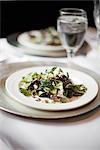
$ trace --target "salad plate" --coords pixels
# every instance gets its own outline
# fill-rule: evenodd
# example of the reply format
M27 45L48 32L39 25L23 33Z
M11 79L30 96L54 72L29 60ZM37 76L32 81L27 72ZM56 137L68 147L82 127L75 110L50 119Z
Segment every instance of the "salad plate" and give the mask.
M23 32L25 33L20 34L17 39L20 44L26 47L31 49L44 51L44 50L49 52L53 52L54 51L55 52L64 51L64 49L60 44L59 46L53 45L48 45L40 44L36 44L31 41L29 37L28 32Z
M32 67L37 67L49 65L50 66L58 65L60 67L68 67L67 64L63 63L51 62L36 61L34 62L28 62L20 63L16 63L1 65L0 68L0 109L6 112L20 116L23 116L29 118L54 119L67 118L71 117L71 118L76 116L77 117L82 117L79 115L83 115L87 114L88 115L92 113L92 112L96 113L95 112L100 105L100 76L92 71L91 71L87 69L74 64L71 64L70 67L71 68L85 73L86 74L90 75L97 83L98 85L98 93L94 100L87 104L82 107L80 107L76 109L61 111L56 111L58 112L52 111L46 111L29 107L26 106L13 99L6 91L5 86L6 79L13 73L19 70Z
M14 33L8 36L7 37L7 41L10 46L13 47L13 51L17 51L16 50L20 52L21 53L27 54L28 55L32 55L33 57L33 55L37 56L52 57L66 57L66 51L64 50L59 51L61 50L57 51L58 50L49 50L43 49L45 50L38 49L34 49L34 47L30 48L26 46L21 44L18 42L18 37L23 33Z
M46 51L49 53L54 51L55 52L65 51L62 46L60 40L58 33L54 27L47 27L49 28L38 30L34 30L26 32L20 34L17 39L20 44L31 49L38 50L40 51L41 49L41 52Z
M6 81L5 86L6 90L10 97L14 99L14 100L23 104L26 106L33 108L34 108L42 110L54 111L69 110L78 108L83 106L93 101L96 96L98 92L98 85L94 78L89 75L85 73L84 72L69 68L61 67L62 71L63 69L64 74L68 73L71 80L76 84L81 84L85 86L87 90L86 91L83 95L76 98L75 100L64 103L43 103L36 100L35 99L33 96L27 96L22 94L24 93L20 92L19 84L23 77L24 77L29 74L33 72L34 73L38 73L38 74L42 72L43 74L48 68L49 70L53 67L49 66L36 66L38 67L33 67L20 70L16 72L15 72L8 77Z

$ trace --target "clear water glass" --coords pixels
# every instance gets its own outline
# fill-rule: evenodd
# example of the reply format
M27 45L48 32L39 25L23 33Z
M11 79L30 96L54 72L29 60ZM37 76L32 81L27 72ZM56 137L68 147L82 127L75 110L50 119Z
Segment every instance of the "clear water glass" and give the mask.
M97 45L100 50L100 0L94 0L94 19L97 31Z
M60 15L57 20L57 29L59 33L61 41L63 46L66 50L67 54L67 59L68 61L72 59L69 58L72 58L82 45L84 41L85 34L87 29L88 23L87 19L87 15L85 11L81 9L75 8L62 8L60 11Z

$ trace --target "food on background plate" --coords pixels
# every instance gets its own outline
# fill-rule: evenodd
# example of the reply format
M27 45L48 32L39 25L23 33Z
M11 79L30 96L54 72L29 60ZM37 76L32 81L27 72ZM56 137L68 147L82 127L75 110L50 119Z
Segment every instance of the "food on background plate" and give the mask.
M69 78L69 75L67 71L66 75L65 75L62 69L58 67L54 67L48 70L45 70L44 74L43 72L39 73L35 72L30 73L23 77L19 83L19 89L22 94L28 97L29 96L33 97L33 100L35 100L42 103L65 103L70 102L85 94L85 93L87 90L87 88L82 84L77 84L73 83L72 79Z
M61 44L58 32L56 30L54 27L47 27L49 28L38 30L36 30L28 32L29 37L31 41L35 44L52 45L50 46L60 46Z

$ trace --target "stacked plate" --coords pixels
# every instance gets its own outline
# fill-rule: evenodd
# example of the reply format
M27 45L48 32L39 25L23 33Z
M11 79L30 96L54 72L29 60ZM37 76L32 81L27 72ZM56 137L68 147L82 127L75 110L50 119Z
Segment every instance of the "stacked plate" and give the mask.
M73 64L68 68L67 64L52 62L33 62L35 63L29 62L25 62L27 63L19 63L7 65L2 66L0 69L0 108L5 111L22 116L30 117L35 118L54 119L71 117L83 114L92 110L98 106L100 105L100 100L99 102L100 94L100 77L94 73L89 70L80 67ZM57 66L61 67L64 72L68 72L71 78L72 79L76 82L80 84L84 84L87 88L87 90L85 94L79 98L73 101L66 103L55 103L51 104L47 103L42 103L34 101L32 97L27 97L20 93L19 88L19 83L22 77L31 72L41 72L45 70L46 68L50 68L52 66Z

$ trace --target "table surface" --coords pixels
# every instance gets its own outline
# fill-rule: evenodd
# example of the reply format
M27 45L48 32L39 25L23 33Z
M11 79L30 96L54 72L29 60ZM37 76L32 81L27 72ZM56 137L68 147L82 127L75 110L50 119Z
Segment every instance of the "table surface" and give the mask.
M77 117L64 119L54 120L49 120L49 121L41 119L31 119L17 116L4 112L5 111L0 111L0 150L100 150L100 108L97 108L96 110L81 116ZM74 63L75 63L92 70L99 74L100 74L100 59L99 52L94 48L96 43L95 38L93 35L93 29L90 29L90 36L87 37L88 41L93 44L91 44L92 47L92 51L86 56L78 56L73 59ZM9 59L2 64L0 65L4 65L4 63L21 62L29 60L35 61L36 60L50 61L65 62L67 58L49 58L33 56L28 57L26 56L12 54L11 51L12 47L7 43L6 39L0 39L0 49L4 50L6 55L10 54L9 55Z

